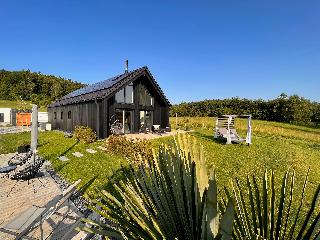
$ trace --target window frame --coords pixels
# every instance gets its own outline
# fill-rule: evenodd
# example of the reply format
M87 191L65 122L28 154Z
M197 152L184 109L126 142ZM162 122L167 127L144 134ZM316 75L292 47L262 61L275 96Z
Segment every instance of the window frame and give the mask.
M115 102L119 104L134 104L134 86L132 82L128 84L119 90L115 93ZM127 88L128 86L132 87L132 94L130 98L130 101L127 101ZM117 98L119 98L121 97L120 101L117 100Z

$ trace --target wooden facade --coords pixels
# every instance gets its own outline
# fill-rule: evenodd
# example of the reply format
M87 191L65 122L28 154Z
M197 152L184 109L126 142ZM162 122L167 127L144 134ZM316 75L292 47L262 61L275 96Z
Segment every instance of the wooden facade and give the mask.
M92 88L90 93L90 86L88 91L85 90L77 91L82 94L76 94L64 97L48 107L49 121L52 125L52 129L67 131L72 132L77 125L88 126L94 130L99 138L107 138L110 134L110 127L119 112L123 111L123 116L127 113L130 117L130 132L139 132L141 125L141 114L148 113L152 118L152 124L159 125L163 128L169 127L169 102L147 68L145 67L118 76L116 81L113 78L109 81L115 81L113 85L108 81L101 85L98 90ZM130 84L133 85L133 99L132 103L117 103L116 94ZM147 105L142 102L142 92L145 88L152 98L152 104Z

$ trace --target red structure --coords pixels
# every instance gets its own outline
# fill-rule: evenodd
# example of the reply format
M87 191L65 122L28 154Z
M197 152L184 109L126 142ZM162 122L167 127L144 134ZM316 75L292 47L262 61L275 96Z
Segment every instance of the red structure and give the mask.
M31 126L31 113L17 113L16 116L17 126Z

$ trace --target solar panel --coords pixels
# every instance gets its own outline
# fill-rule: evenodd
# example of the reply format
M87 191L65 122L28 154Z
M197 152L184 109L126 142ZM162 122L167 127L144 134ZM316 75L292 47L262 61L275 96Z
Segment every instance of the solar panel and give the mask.
M88 86L74 91L68 94L61 99L64 99L71 98L79 96L85 94L93 92L100 90L106 89L111 87L116 83L123 79L124 76L126 76L126 74L121 74L123 75L118 75L114 77L108 79L94 84Z

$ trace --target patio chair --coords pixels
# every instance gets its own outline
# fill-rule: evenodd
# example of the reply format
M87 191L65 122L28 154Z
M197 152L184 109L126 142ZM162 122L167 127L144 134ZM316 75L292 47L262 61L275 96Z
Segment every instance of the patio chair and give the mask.
M77 185L82 181L80 179L67 188L62 194L57 196L49 201L43 206L36 206L34 205L9 222L4 226L0 230L5 233L13 235L17 238L14 239L21 239L25 235L35 228L40 225L60 208L65 202L69 200L69 199L76 189Z

